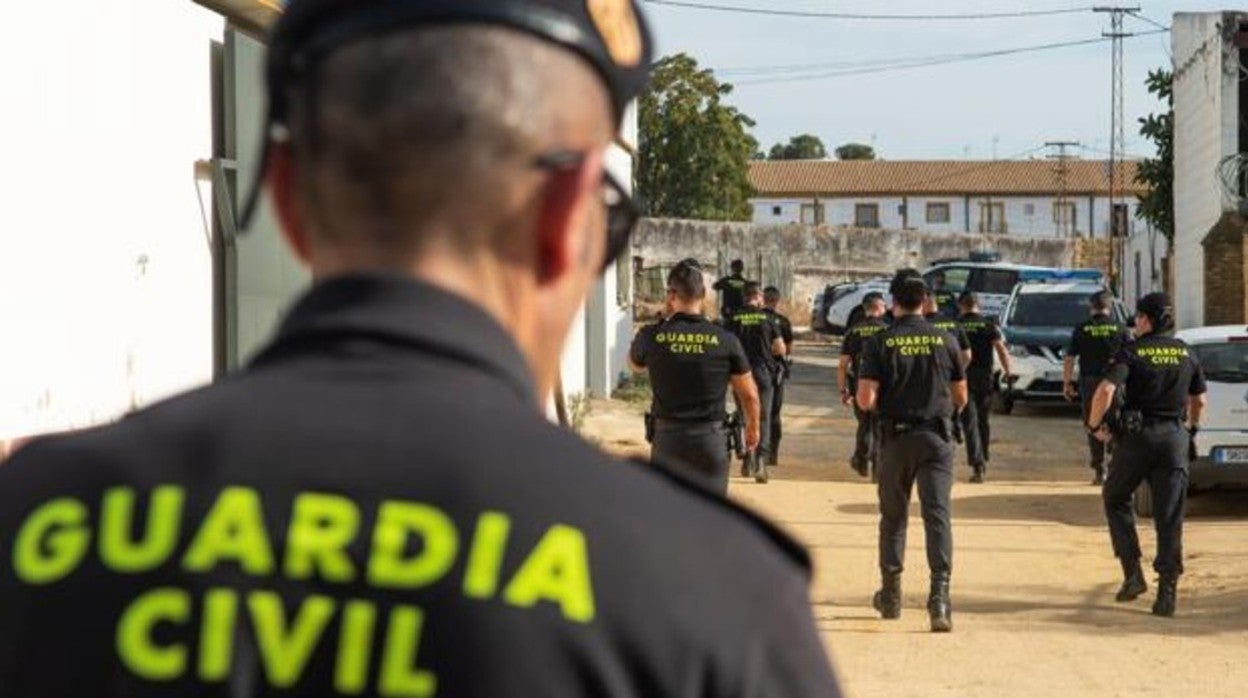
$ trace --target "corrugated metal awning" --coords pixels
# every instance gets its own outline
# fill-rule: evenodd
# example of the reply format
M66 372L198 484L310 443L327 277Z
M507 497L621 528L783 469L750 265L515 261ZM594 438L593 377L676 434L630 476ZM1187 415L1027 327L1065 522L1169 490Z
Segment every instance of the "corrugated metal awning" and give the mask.
M192 0L199 4L223 15L240 29L257 37L263 39L271 25L282 12L283 0Z

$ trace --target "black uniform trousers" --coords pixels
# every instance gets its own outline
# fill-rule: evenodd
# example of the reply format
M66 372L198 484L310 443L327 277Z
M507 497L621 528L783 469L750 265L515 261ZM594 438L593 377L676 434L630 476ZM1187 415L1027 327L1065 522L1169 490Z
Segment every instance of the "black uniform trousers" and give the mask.
M762 364L752 368L752 374L758 390L760 402L760 438L759 445L751 457L766 459L770 452L772 440L772 412L775 393L775 384L771 370Z
M951 571L953 542L951 526L950 499L953 480L952 449L949 439L933 430L925 429L896 433L885 420L881 420L881 455L878 473L878 493L881 518L879 529L879 554L881 571L886 574L903 572L911 491L917 483L925 534L928 565L932 575L947 577Z
M873 467L878 464L879 448L876 424L876 418L873 413L862 411L854 401L853 406L854 413L857 420L857 427L855 449L851 462L856 469L866 470L868 465Z
M973 468L984 468L990 459L990 439L991 433L989 421L993 395L992 376L991 372L977 369L967 369L968 387L968 403L961 413L961 419L968 464Z
M778 369L773 374L773 387L772 406L770 410L770 433L768 454L773 457L778 455L779 446L782 436L782 429L781 412L783 407L785 392L785 384L787 380L782 373L783 369Z
M729 462L727 435L721 422L701 422L685 423L658 419L655 425L651 454L651 461L672 469L685 472L706 483L717 491L727 493Z
M1139 434L1122 435L1115 443L1110 468L1103 490L1103 500L1115 557L1128 561L1140 559L1141 554L1132 505L1132 495L1142 482L1148 482L1151 488L1153 515L1157 539L1157 552L1153 567L1161 575L1179 575L1183 572L1182 553L1183 513L1189 477L1188 460L1189 433L1178 420L1146 424Z
M1081 376L1078 387L1082 405L1084 423L1086 424L1088 420L1094 393L1102 380L1101 376ZM1106 445L1091 435L1087 435L1087 440L1090 453L1090 466L1096 470L1102 469L1104 464L1106 452Z

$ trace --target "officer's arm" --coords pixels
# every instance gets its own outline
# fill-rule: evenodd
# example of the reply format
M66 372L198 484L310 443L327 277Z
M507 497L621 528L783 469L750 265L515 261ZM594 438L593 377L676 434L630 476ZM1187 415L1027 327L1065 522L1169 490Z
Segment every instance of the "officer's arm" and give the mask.
M851 358L843 353L838 359L837 380L838 392L844 396L848 388L848 370L851 362Z
M972 353L971 349L967 348L968 349L963 349L960 353L962 364L964 368L970 365L972 358Z
M994 341L993 346L1005 375L1012 375L1012 364L1007 345L1003 339L998 339Z
M639 373L646 371L645 360L645 356L647 343L647 329L644 328L635 335L629 351L628 360L628 364L633 371Z
M757 387L751 373L747 372L731 376L732 389L740 404L746 420L746 447L751 450L757 446L761 436L761 426L760 421L761 403Z
M1109 380L1102 380L1094 393L1089 411L1088 422L1088 427L1096 427L1098 431L1103 425L1104 419L1112 404L1117 391L1117 385Z
M1198 426L1200 425L1204 410L1207 404L1207 397L1205 393L1201 393L1197 395L1189 395L1187 403L1187 407L1189 422L1189 426Z
M968 392L968 388L966 380L959 380L950 383L951 395L952 404L955 410L962 410L968 403L969 399Z
M879 382L873 379L859 378L856 397L857 404L860 410L867 412L874 411L878 402Z
M785 341L781 337L777 337L772 340L771 348L773 356L787 356L787 349Z
M1075 393L1073 382L1073 377L1075 361L1075 356L1067 355L1063 361L1063 393L1067 398L1072 399Z

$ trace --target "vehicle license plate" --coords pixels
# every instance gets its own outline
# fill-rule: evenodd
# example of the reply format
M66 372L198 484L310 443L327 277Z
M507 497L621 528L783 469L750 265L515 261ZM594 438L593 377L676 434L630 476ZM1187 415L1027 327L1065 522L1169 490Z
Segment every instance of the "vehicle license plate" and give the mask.
M1248 464L1248 447L1215 447L1212 451L1212 460L1218 464Z

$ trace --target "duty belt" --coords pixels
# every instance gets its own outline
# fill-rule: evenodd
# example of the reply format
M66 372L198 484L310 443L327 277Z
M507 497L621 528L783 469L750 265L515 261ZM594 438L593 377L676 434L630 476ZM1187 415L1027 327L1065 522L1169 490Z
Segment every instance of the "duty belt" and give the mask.
M705 419L687 420L660 418L654 418L655 426L666 428L674 428L695 427L709 425L722 425L724 421L723 417L716 419Z

